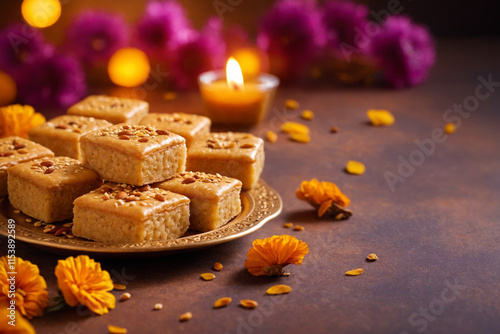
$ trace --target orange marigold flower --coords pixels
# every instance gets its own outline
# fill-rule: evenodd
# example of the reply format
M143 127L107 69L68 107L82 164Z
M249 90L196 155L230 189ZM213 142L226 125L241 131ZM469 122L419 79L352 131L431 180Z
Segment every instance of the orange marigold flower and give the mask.
M90 310L99 315L106 314L110 311L107 309L114 309L116 301L115 298L110 292L113 288L113 283L108 272L101 269L100 263L96 262L85 255L81 255L77 257L69 257L65 260L59 260L55 270L59 288L61 290L65 300L68 305L73 306L80 304L87 306Z
M27 138L28 131L32 128L41 124L46 121L45 117L40 113L36 113L33 107L26 105L8 105L10 106L0 107L0 137L15 136L19 136L25 138Z
M0 333L31 334L35 334L36 332L34 328L29 321L24 318L16 309L12 310L8 309L10 306L5 299L0 302L0 319L2 319L0 322ZM15 327L9 323L13 321L15 319Z
M10 304L11 298L9 298L10 283L7 279L15 278L15 307L22 315L30 319L34 317L43 315L43 310L49 303L46 283L43 277L40 275L38 266L33 264L18 257L9 261L6 255L0 258L0 303L6 303ZM8 274L14 272L17 274Z
M318 209L318 216L321 217L327 212L328 212L336 216L340 214L341 219L349 218L352 214L348 209L343 209L350 204L350 199L344 194L340 190L334 183L328 182L319 182L316 178L309 181L303 181L300 186L296 191L296 195L299 199L307 202Z
M308 246L305 242L299 240L292 236L286 235L281 236L275 236L264 239L258 239L254 240L252 247L248 252L245 266L252 275L257 276L268 275L266 276L282 275L284 267L290 264L301 265L304 257L309 251Z

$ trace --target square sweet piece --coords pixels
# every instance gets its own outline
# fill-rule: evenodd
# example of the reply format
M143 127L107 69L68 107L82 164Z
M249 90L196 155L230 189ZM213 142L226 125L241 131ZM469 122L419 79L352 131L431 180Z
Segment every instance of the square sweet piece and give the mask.
M72 115L63 115L52 119L30 130L28 134L30 140L32 140L52 150L56 156L65 156L80 160L81 158L79 139L83 135L89 132L102 128L111 126L112 124L105 120L88 117Z
M262 139L246 133L236 133L228 132L226 133L212 133L208 135L202 136L194 140L188 151L188 155L186 169L190 171L199 171L214 174L218 173L222 175L238 179L242 182L244 190L249 190L256 184L263 170L265 157L264 154L264 143Z
M84 164L95 171L105 180L139 186L162 181L172 177L175 173L185 171L186 153L185 138L167 131L158 129L152 126L119 124L106 128L97 130L81 137L80 142Z
M7 169L12 166L21 163L44 157L53 157L54 153L49 149L31 141L23 138L13 136L11 137L0 138L0 197L8 195L7 186Z
M106 120L114 124L123 123L138 124L142 118L148 114L149 110L149 104L144 101L133 99L113 97L98 95L90 96L70 107L67 112L70 115L75 115L98 118Z
M238 215L241 211L241 203L240 196L242 184L239 180L219 175L215 175L198 172L183 172L177 174L172 178L157 185L159 188L186 196L191 200L190 209L190 229L204 232L214 230L222 226Z
M8 183L9 199L12 206L32 217L47 222L54 222L73 218L73 201L78 197L99 187L102 183L95 172L86 168L77 160L66 157L56 157L54 158L43 158L19 164L8 169Z
M147 186L137 187L124 184L106 183L100 188L75 200L73 225L72 229L73 235L97 241L108 243L119 243L134 244L152 241L163 241L178 238L186 232L189 226L189 199L184 196L160 189Z
M171 131L185 138L187 147L189 147L194 138L203 135L210 133L211 121L209 118L203 116L191 114L181 113L164 114L158 113L152 113L144 117L140 123L144 125L152 125L160 129Z

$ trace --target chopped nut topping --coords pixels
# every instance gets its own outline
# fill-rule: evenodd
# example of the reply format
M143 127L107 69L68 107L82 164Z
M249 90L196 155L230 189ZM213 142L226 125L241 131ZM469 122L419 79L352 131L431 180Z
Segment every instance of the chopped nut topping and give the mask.
M240 148L253 148L256 146L253 144L248 143L240 145Z
M123 199L127 198L128 195L127 194L125 191L121 191L117 193L115 197L115 199Z
M150 186L149 185L145 185L140 187L139 186L139 191L144 192L150 190Z
M45 174L50 174L54 172L55 170L55 168L54 167L50 167L46 169L44 173Z
M187 178L182 181L182 184L188 184L193 183L197 180L195 178L191 177Z
M6 157L14 155L14 152L12 151L8 151L0 153L0 157Z
M130 140L130 137L127 135L120 135L118 138L121 140Z
M65 124L61 124L54 127L57 129L64 129L64 130L68 129L68 126L64 125Z
M169 132L165 130L157 129L156 132L158 135L169 135Z
M20 154L27 154L28 152L28 150L24 149L19 149L18 152Z
M160 201L165 201L166 199L166 197L164 195L156 193L154 198Z
M137 141L139 142L143 142L142 143L148 142L149 139L145 137L141 138Z
M54 162L50 161L42 161L40 164L40 165L45 167L49 167L54 165Z

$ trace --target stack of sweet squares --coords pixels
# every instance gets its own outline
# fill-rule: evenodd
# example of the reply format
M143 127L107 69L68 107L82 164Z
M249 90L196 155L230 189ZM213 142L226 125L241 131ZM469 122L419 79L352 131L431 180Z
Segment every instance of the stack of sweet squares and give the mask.
M188 229L204 232L219 228L238 215L241 210L240 191L252 188L258 180L264 165L263 140L247 133L210 133L211 120L206 117L181 113L165 114L148 114L150 108L146 102L130 99L102 96L90 96L68 109L68 115L57 117L29 131L29 140L13 137L0 139L0 196L8 195L12 206L35 218L49 223L73 218L73 235L101 242L134 244L143 242L175 239L183 235Z

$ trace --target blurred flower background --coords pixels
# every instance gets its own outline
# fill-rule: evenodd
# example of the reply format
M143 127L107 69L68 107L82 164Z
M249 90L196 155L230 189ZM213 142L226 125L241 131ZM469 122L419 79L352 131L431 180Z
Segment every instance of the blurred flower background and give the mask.
M183 5L175 0L152 0L146 3L134 22L129 21L117 10L87 9L65 14L66 1L48 0L24 0L19 7L25 20L6 25L0 32L0 106L14 102L30 104L36 107L65 108L82 98L90 87L112 84L127 87L145 85L155 69L167 74L165 84L171 90L196 89L197 76L204 71L222 68L229 57L234 56L241 64L247 81L260 72L269 72L278 76L286 84L301 84L321 77L323 81L347 84L377 84L398 89L418 85L425 81L436 60L434 41L430 31L424 26L403 15L386 15L381 21L369 16L370 8L364 4L346 0L330 0L319 3L313 0L277 0L259 17L253 18L256 26L252 34L236 23L226 24L223 18L238 8L222 0L213 2L214 14L201 26L196 28ZM52 25L55 30L60 23L59 18L67 23L63 38L56 44L45 37L46 27Z

